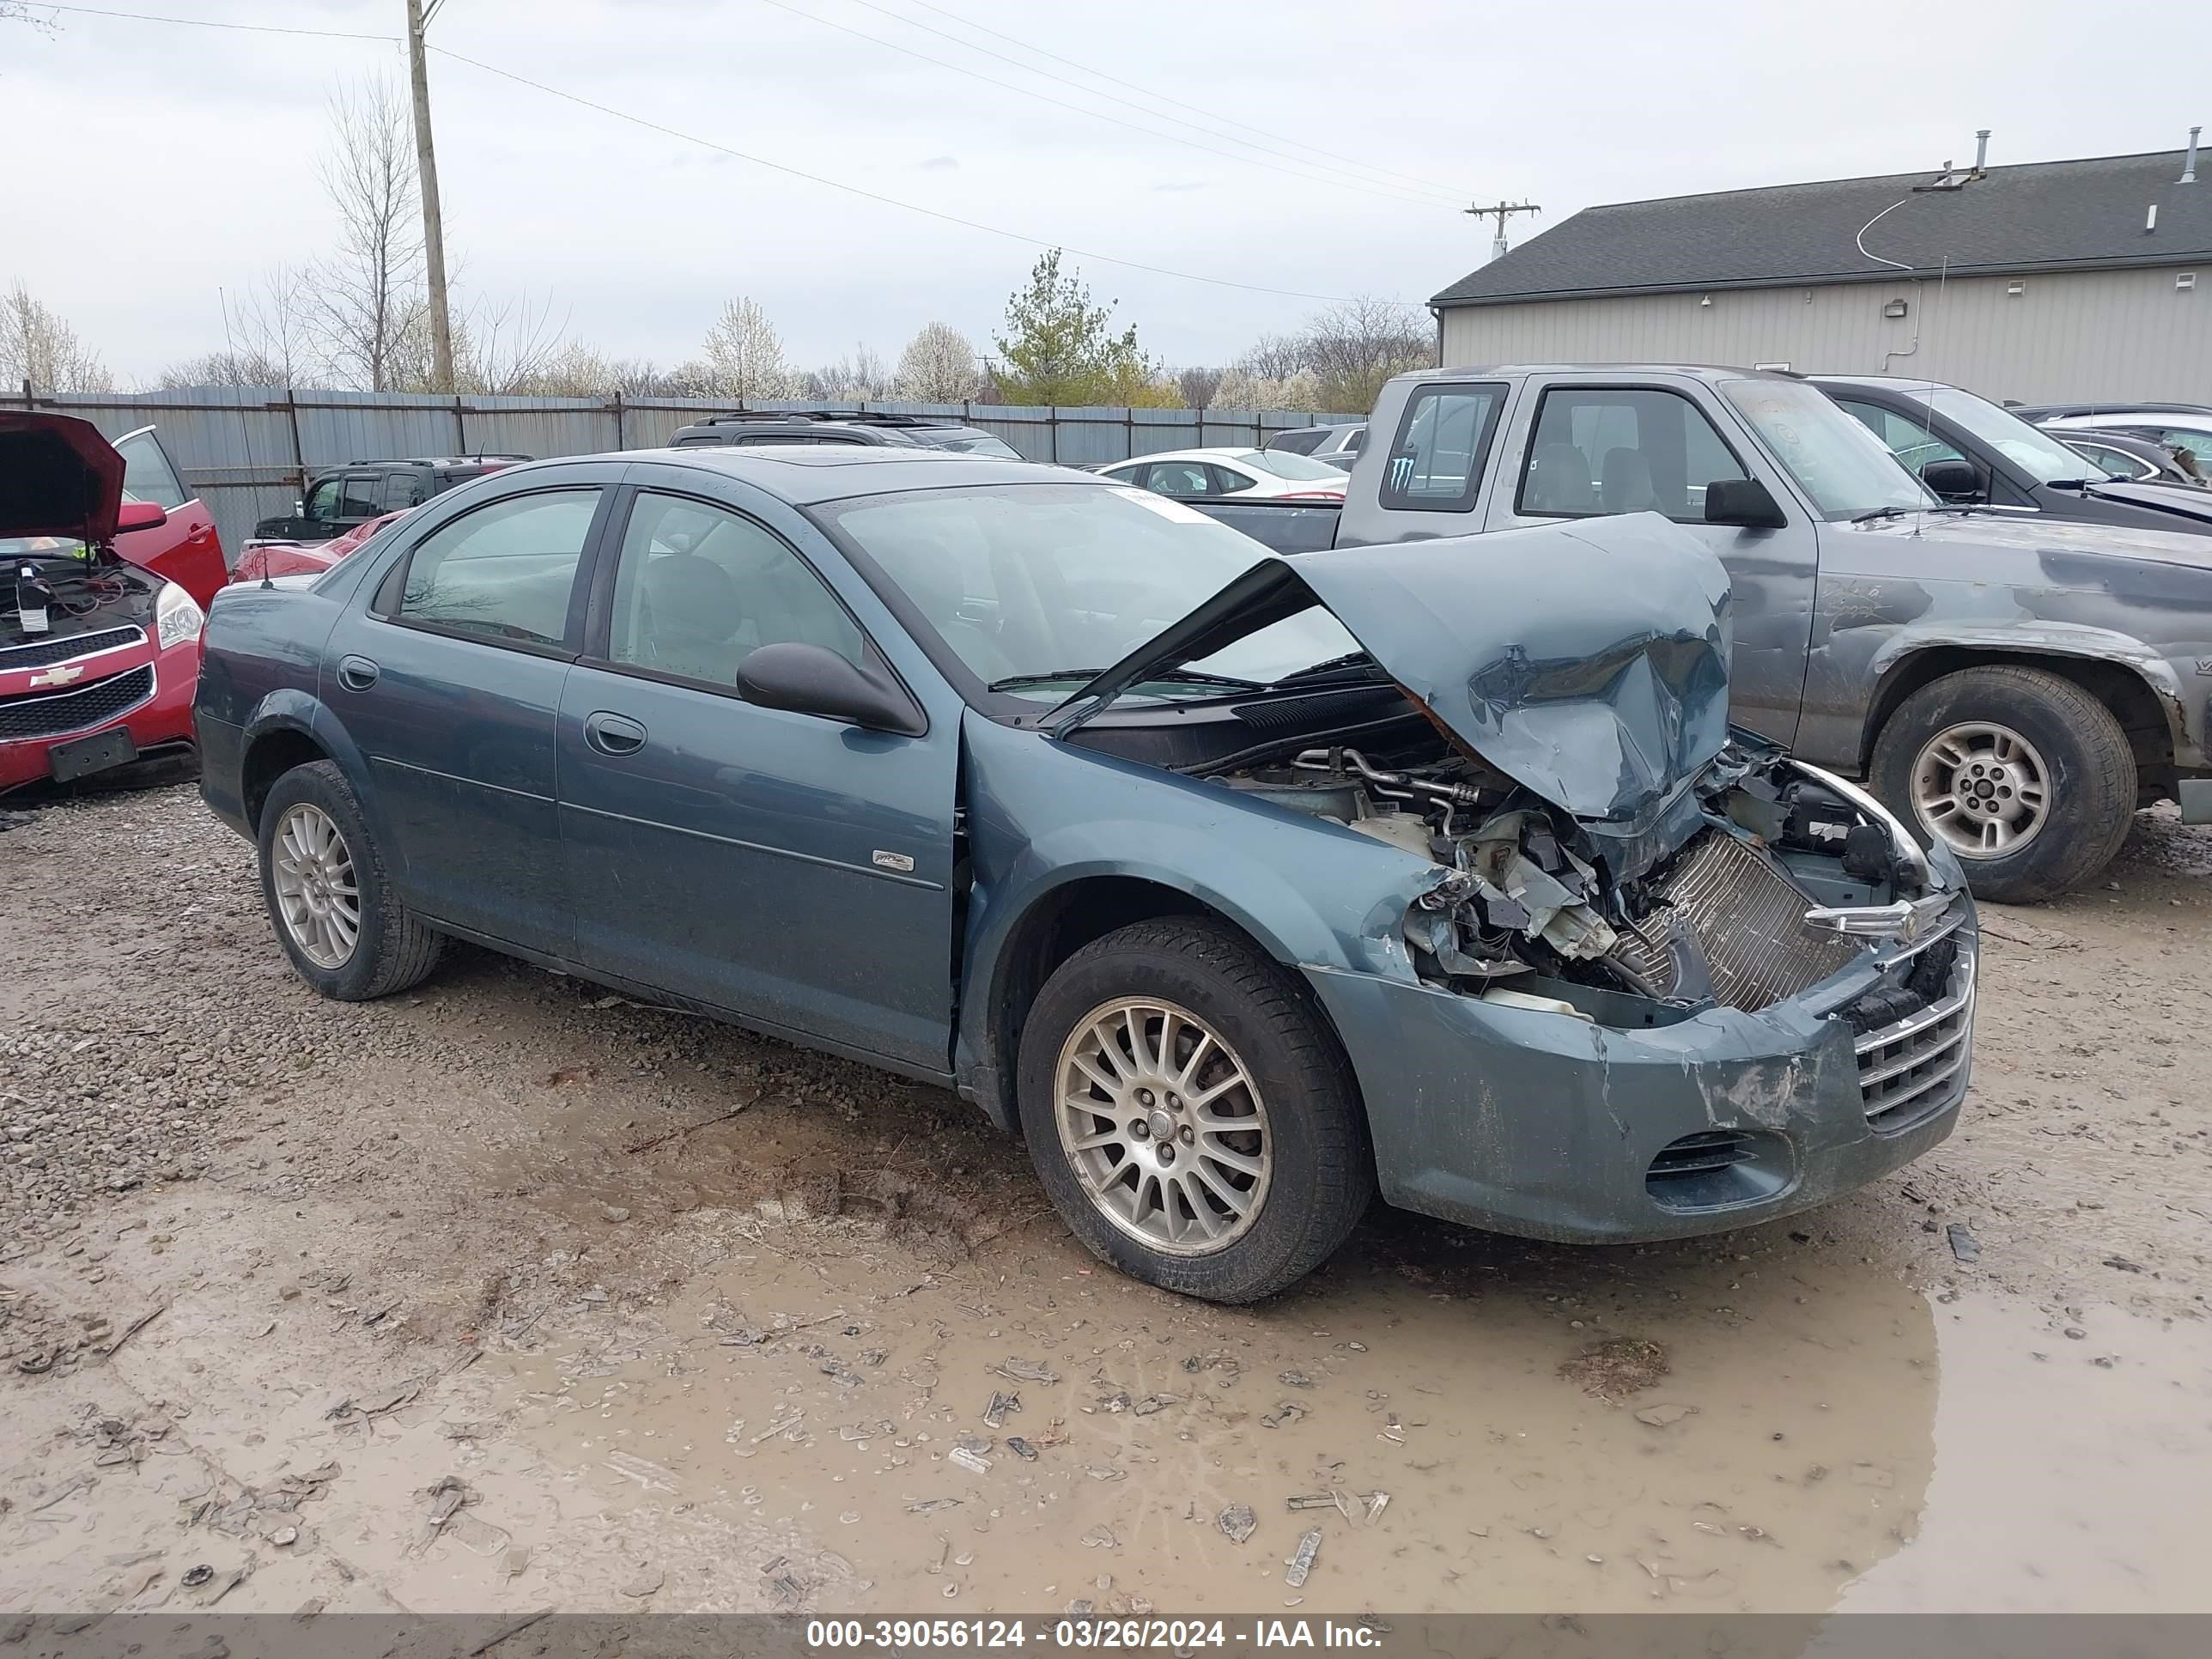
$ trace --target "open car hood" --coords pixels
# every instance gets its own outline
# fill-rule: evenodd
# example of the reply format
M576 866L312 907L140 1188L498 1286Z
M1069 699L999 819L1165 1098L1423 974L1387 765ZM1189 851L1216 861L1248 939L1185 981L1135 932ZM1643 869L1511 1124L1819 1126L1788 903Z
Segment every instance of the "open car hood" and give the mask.
M1394 682L1483 761L1578 818L1627 823L1676 793L1717 756L1727 738L1729 581L1719 561L1693 536L1648 512L1466 537L1268 557L1064 702L1054 728L1063 732L1094 715L1133 684L1196 663L1243 638L1317 605L1332 611Z
M92 423L72 416L36 412L0 411L0 538L68 537L96 545L110 542L115 534L125 478L125 459Z

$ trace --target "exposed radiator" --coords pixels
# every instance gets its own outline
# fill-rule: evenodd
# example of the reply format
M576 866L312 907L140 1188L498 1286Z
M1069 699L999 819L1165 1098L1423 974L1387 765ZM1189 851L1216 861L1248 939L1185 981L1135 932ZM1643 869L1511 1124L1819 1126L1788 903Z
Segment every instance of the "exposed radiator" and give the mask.
M1810 902L1766 854L1733 836L1714 830L1681 860L1660 887L1658 902L1637 927L1626 932L1618 954L1664 994L1674 991L1675 973L1668 946L1673 935L1686 934L1708 964L1715 997L1723 1004L1753 1012L1799 994L1854 963L1863 948L1844 936L1809 925L1802 919Z

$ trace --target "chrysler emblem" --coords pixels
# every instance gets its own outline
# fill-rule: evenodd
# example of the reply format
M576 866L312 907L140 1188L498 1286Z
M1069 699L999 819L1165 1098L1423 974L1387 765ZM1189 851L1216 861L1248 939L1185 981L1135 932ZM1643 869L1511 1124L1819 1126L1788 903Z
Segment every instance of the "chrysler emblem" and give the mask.
M28 682L29 687L34 690L42 686L63 686L72 683L82 676L84 670L79 665L60 665L40 674L34 674Z

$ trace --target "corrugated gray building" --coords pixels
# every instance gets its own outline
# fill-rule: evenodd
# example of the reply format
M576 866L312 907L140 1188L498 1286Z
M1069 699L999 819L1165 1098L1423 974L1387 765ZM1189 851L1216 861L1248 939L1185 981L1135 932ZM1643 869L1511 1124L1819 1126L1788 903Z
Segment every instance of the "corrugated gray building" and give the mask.
M2191 149L1786 185L1588 208L1434 295L1443 364L1630 361L1786 365L1803 372L1921 374L1993 397L2032 403L2102 398L2212 402L2212 157L2199 161Z

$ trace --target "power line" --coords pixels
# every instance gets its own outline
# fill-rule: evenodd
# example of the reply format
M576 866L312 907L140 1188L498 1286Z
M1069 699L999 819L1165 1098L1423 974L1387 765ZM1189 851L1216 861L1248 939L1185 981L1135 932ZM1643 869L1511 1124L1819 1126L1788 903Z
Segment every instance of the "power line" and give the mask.
M1031 53L1066 65L1083 73L1125 88L1159 102L1172 105L1254 133L1333 161L1346 162L1363 170L1455 198L1455 191L1428 180L1383 168L1306 143L1157 92L973 21L925 0L908 0L911 3L973 31L1006 42ZM957 38L909 19L905 21L912 26L953 40ZM854 0L858 3L879 11L886 9L870 0ZM970 46L980 52L987 49Z
M760 3L997 88L1062 109L1091 117L1155 138L1179 143L1235 161L1285 173L1305 183L1356 189L1416 205L1443 206L1404 192L1358 180L1339 180L1203 144L1181 136L1139 125L1103 112L1073 105L1048 94L1000 79L831 20L782 0L758 0Z
M905 201L729 147L434 45L427 45L428 51L493 76L662 135L822 186L932 219L1041 249L1058 248L1101 264L1235 290L1332 303L1344 303L1356 297L1253 284L1135 261L998 227ZM343 31L314 30L171 16L35 2L46 10L181 26L215 27L242 32L369 40L398 45L400 37ZM1415 310L1414 302L1391 301L1383 303Z
M1131 260L997 227L893 198L865 188L745 152L495 66L433 44L427 50L482 71L662 135L836 191L948 223L1042 249L1057 248L1099 263L1237 290L1334 303L1347 302L1354 296L1286 289L1206 276ZM1413 302L1384 301L1413 309Z
M397 45L401 37L392 35L337 30L284 27L151 15L70 4L51 3L49 0L27 0L39 9L68 14L252 33L374 41Z
M1035 75L1074 88L1090 97L1105 100L1156 119L1162 119L1204 133L1208 136L1276 156L1297 167L1326 173L1339 174L1340 178L1323 181L1341 184L1349 187L1375 191L1378 180L1361 177L1349 173L1344 168L1332 165L1330 161L1316 162L1240 137L1235 134L1160 111L1147 108L1131 100L1082 83L968 40L925 22L919 21L872 0L852 0L854 3L891 19L907 27L920 30L957 45L968 51L974 52L1011 65L1028 74ZM1352 166L1362 167L1367 172L1379 173L1386 179L1394 179L1408 184L1430 195L1449 198L1456 202L1455 193L1423 181L1389 173L1386 170L1369 167L1364 164L1354 162ZM1024 47L1043 56L1054 58L1082 70L1084 66L1037 48ZM1086 73L1110 81L1117 78L1094 70L1084 70ZM1174 103L1178 101L1146 92L1146 96L1154 98L1157 101ZM1400 193L1398 184L1384 185L1383 189L1393 194ZM1311 149L1318 155L1329 156L1330 153L1316 149L1312 146L1297 145L1298 148ZM1005 36L997 36L1016 45L1024 44ZM1314 177L1314 173L1310 171L1297 176ZM1187 143L1190 141L1176 137L1176 142ZM1117 84L1128 86L1133 84L1117 81ZM1332 157L1331 161L1345 160L1349 158ZM996 31L982 30L983 33L995 34ZM1297 140L1284 140L1288 143L1297 144ZM940 9L933 6L926 9L934 11ZM1182 107L1197 109L1197 106L1186 106ZM1135 90L1143 91L1141 88L1132 88ZM1231 121L1231 125L1243 125ZM1234 157L1239 160L1249 159L1243 157ZM949 12L939 14L950 16ZM1202 110L1197 110L1200 113L1208 113ZM897 50L909 50L900 46ZM864 36L869 40L876 37ZM1194 146L1202 149L1206 146Z

